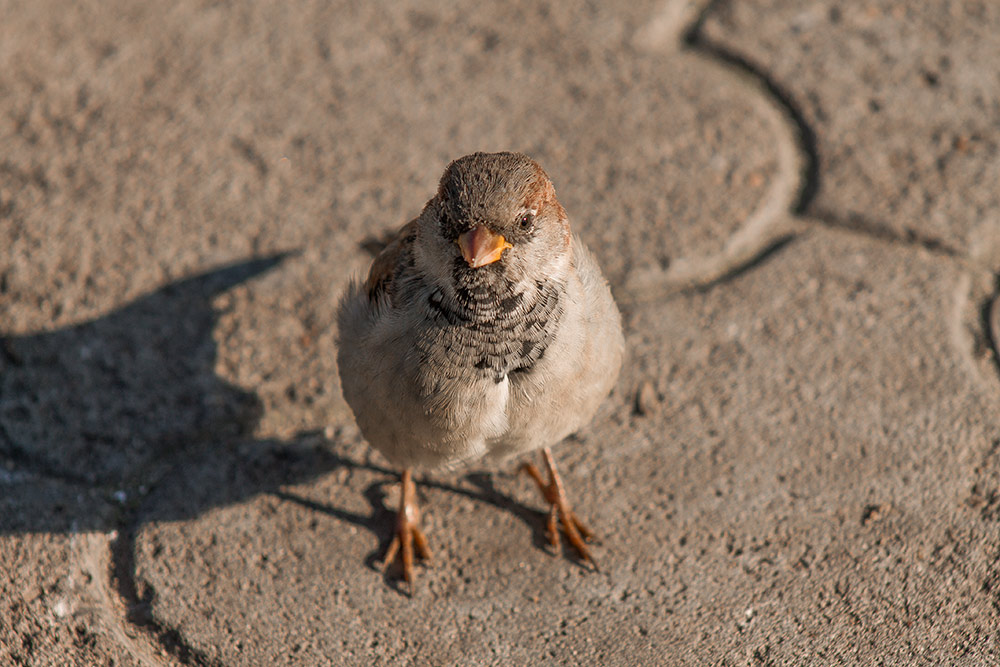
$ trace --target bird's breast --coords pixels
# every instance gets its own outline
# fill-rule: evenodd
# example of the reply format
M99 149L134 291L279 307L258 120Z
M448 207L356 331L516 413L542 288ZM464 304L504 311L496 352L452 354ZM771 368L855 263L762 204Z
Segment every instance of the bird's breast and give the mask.
M434 324L420 334L415 342L415 348L420 358L420 365L445 378L488 378L497 384L503 381L512 373L527 373L541 359L556 336L564 308L561 285L538 283L528 290L496 292L481 286L458 291L450 300L440 291L433 292L427 299L427 316Z

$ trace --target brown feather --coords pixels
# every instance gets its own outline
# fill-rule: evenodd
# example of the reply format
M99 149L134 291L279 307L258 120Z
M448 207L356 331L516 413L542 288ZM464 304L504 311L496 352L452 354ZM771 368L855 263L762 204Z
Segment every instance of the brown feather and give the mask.
M400 256L409 249L415 240L417 233L417 218L402 227L391 242L376 256L371 265L366 283L366 289L369 300L376 301L389 290L397 268L400 264Z

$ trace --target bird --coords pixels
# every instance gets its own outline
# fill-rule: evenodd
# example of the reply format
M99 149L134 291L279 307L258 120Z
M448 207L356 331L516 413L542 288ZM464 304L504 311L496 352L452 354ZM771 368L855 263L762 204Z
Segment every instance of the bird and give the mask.
M595 258L572 229L547 172L532 158L517 152L475 153L453 160L445 169L436 192L417 217L402 227L372 262L366 279L353 278L338 304L338 364L343 395L365 440L401 471L401 496L394 534L383 559L386 570L398 560L412 595L414 555L429 563L433 554L421 529L413 472L452 469L475 462L494 464L540 449L548 478L531 462L519 468L534 480L550 508L545 531L552 548L560 546L558 524L581 560L598 569L587 543L594 533L574 514L550 448L586 425L615 385L625 352L621 315Z

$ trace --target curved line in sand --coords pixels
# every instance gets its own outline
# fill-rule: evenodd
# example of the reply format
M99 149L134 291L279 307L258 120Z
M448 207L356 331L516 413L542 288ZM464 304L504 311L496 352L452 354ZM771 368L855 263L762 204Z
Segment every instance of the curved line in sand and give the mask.
M720 251L711 255L675 258L667 269L653 269L635 273L626 280L624 300L634 302L651 301L682 290L705 286L747 266L777 244L802 231L803 225L795 216L795 211L808 186L804 165L813 160L805 147L797 115L767 88L776 88L764 75L743 64L727 61L697 40L697 31L714 3L695 3L688 0L673 0L638 30L632 44L642 50L679 50L689 44L696 56L728 73L753 102L754 109L763 117L774 137L778 166L776 176L755 209L731 236Z

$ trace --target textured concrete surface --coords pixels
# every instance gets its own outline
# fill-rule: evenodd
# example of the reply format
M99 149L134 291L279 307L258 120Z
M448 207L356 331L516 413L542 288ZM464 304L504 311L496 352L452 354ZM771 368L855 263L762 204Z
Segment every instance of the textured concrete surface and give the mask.
M631 2L627 10L525 1L472 10L435 2L371 3L0 3L0 477L0 663L33 665L478 664L996 664L1000 659L1000 80L1000 13L992 2L676 2ZM379 238L420 211L447 161L470 151L527 151L547 168L576 228L598 255L624 312L629 355L621 380L591 425L555 451L578 511L600 534L598 575L546 547L541 499L514 467L417 476L436 563L420 570L416 595L408 598L378 567L392 529L396 474L364 444L338 389L334 324L335 301L350 275L364 269Z

